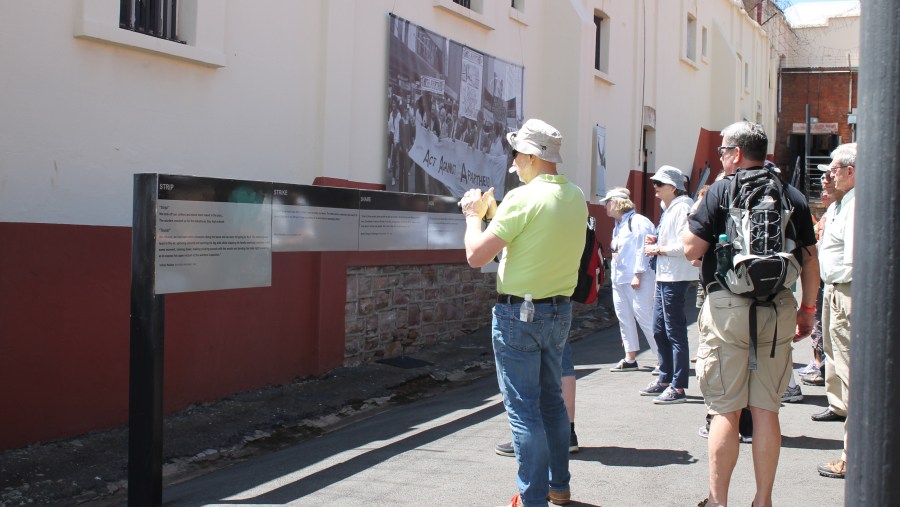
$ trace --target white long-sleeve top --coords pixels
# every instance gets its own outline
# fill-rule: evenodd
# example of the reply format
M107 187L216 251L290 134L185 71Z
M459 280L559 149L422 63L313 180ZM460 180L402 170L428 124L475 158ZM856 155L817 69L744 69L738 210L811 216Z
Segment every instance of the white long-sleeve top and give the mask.
M658 255L656 277L656 282L692 281L698 279L699 272L697 267L691 265L690 261L684 256L684 248L681 238L682 233L687 230L688 218L693 201L689 196L684 195L674 198L664 212L657 234L657 243L662 253Z
M837 283L847 283L852 281L854 230L853 230L855 214L855 189L851 189L843 197L840 203L834 203L828 208L831 213L830 222L827 222L824 228L819 252L820 274L823 281L830 284Z
M624 214L621 218L615 222L611 244L614 254L612 258L610 279L612 284L616 285L625 284L630 284L636 273L647 273L652 277L653 273L649 266L650 257L644 255L644 243L646 235L655 233L655 227L649 219L632 210Z

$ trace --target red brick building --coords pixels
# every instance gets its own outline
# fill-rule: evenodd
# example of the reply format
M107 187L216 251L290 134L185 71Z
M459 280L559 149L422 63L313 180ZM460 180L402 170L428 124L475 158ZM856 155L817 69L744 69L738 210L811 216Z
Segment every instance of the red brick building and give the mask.
M820 190L818 164L829 163L831 151L841 143L856 142L856 120L858 99L860 26L860 2L811 2L794 6L783 12L792 29L782 37L785 54L779 74L779 99L774 151L775 163L792 176L796 167L806 167L809 176L800 185L810 198L817 199ZM811 136L807 159L806 136L807 106L809 106L810 132Z
M776 142L774 150L775 160L779 167L793 168L798 157L803 157L805 150L806 105L810 105L810 115L813 120L810 156L827 156L839 144L856 140L855 110L857 106L858 68L850 68L842 70L823 68L806 69L783 69L781 73L782 92L781 111L777 121Z

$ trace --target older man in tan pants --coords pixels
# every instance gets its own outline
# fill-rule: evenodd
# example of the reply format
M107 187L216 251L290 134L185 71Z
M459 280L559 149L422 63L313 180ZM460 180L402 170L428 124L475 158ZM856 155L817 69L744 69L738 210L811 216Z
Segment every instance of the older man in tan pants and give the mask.
M833 176L836 189L845 193L844 198L835 206L833 219L825 229L820 250L820 267L822 279L825 283L822 324L824 337L824 349L827 360L826 373L826 388L829 399L841 400L839 404L849 408L849 393L850 363L852 256L854 237L854 200L856 143L841 145L833 151L831 164L822 168ZM845 420L844 425L844 448L840 459L817 466L821 476L844 479L846 471L847 447L847 424Z

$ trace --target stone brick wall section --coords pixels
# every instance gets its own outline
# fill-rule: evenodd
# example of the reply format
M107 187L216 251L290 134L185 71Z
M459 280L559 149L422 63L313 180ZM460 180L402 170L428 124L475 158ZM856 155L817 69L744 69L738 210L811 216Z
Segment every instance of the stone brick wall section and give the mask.
M346 304L344 313L345 325L345 366L354 366L380 359L412 354L420 348L449 340L490 324L491 318L491 307L496 300L496 274L485 274L464 264L442 264L436 265L383 266L349 267L347 271Z

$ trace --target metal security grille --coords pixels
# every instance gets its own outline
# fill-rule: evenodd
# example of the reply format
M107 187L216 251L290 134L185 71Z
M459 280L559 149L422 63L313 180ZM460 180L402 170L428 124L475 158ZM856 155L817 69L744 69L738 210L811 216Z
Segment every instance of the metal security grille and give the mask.
M177 20L177 0L120 0L120 28L121 28L180 43L185 43L178 39L176 34Z
M467 8L471 9L470 0L453 0L453 2L458 4L466 8Z

